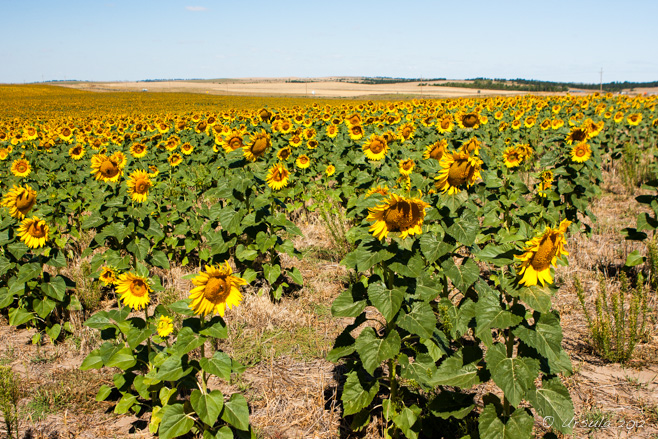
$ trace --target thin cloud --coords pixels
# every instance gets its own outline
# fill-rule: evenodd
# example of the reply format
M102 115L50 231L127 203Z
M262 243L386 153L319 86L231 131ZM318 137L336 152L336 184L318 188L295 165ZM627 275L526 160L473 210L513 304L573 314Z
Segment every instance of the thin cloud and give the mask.
M189 11L196 12L202 12L207 10L207 8L202 6L186 6L185 9Z

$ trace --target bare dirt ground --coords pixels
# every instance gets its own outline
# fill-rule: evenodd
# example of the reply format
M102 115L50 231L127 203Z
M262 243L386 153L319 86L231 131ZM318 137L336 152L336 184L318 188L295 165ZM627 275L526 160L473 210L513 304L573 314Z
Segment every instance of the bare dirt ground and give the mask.
M59 84L85 90L104 92L113 91L185 92L225 95L273 95L323 97L336 98L340 97L349 98L383 95L391 97L397 96L414 96L439 98L462 97L470 97L496 95L506 96L515 95L525 95L529 92L489 90L481 90L465 88L426 85L420 86L421 82L410 82L390 84L361 84L341 81L336 78L324 78L309 80L312 82L287 82L291 80L301 81L297 78L284 79L264 78L247 78L188 81L126 82L85 83ZM432 81L421 84L437 84L448 81Z

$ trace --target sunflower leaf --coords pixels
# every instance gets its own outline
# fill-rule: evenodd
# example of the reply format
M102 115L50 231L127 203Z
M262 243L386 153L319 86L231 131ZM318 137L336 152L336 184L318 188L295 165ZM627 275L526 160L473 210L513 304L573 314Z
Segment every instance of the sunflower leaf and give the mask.
M526 395L527 399L531 402L538 415L546 419L550 417L554 420L553 426L559 431L564 434L572 434L571 420L574 418L574 407L568 390L562 383L559 377L555 377L542 382L542 387L529 392Z
M466 210L459 218L454 221L454 223L447 228L446 233L463 245L470 246L474 244L476 236L479 231L479 223L472 211Z
M430 305L424 302L415 302L412 306L409 312L402 314L398 319L398 326L411 333L418 335L422 338L426 339L431 337L437 322L436 317Z
M484 408L480 415L478 428L481 439L512 439L532 437L532 432L534 421L532 416L522 409L515 410L510 417L504 420L499 417L494 404L487 404Z
M247 402L244 396L238 393L234 393L224 405L224 409L220 418L240 430L247 431L249 430L249 411Z
M374 371L382 362L394 357L400 351L401 341L399 334L393 330L384 338L379 338L372 327L366 327L357 338L355 346L361 360L364 368L368 373L372 375Z
M368 406L377 394L379 389L379 381L369 379L364 374L357 371L348 372L341 399L343 402L345 416L357 413Z
M190 396L190 403L201 421L210 426L213 426L217 420L222 410L224 402L222 393L218 390L213 390L212 392L204 394L200 390L195 389Z
M461 265L457 265L452 258L448 258L441 265L446 275L460 291L465 292L475 281L479 279L480 273L479 268L475 262L470 258L463 261Z
M404 299L405 293L405 289L401 288L388 289L383 282L376 282L369 285L367 291L370 301L382 314L387 322L391 322L399 310Z
M160 411L159 415L162 420L159 429L159 439L170 439L181 436L189 432L194 425L194 418L184 410L184 404L175 404L167 405Z
M506 346L501 343L496 343L488 349L486 354L487 368L490 372L493 380L504 392L505 396L512 406L517 408L526 393L534 389L534 381L540 373L539 362L537 359L525 357L507 357Z
M231 360L228 355L220 351L216 351L211 358L202 358L198 361L201 367L204 371L222 378L226 380L230 380L231 374Z

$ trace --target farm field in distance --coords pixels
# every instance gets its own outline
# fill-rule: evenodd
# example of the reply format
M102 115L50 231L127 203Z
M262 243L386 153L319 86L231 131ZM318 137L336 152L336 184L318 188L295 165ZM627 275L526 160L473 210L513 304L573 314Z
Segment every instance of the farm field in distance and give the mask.
M444 437L529 437L658 438L658 245L657 97L648 89L633 94L567 93L543 94L420 86L416 83L372 85L334 81L284 82L258 80L0 85L0 406L4 433L19 437L82 437L327 438Z

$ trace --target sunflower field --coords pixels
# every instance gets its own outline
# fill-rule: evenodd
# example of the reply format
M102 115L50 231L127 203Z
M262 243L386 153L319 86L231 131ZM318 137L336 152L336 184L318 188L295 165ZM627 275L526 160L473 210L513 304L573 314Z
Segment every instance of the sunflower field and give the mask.
M205 96L124 94L120 99L44 86L0 86L5 112L0 117L0 310L10 325L34 328L33 344L57 343L76 330L71 316L83 315L85 327L98 331L100 339L79 368L114 370L113 381L97 390L97 401L115 398L115 413L147 413L150 432L166 439L191 433L208 438L255 437L248 401L239 391L227 396L209 383L239 376L246 368L218 347L227 336L231 310L241 305L247 284L268 295L273 304L305 287L303 275L293 262L303 257L294 240L304 234L300 226L315 214L324 221L350 278L331 306L332 316L348 321L325 358L341 366L343 418L351 431L364 430L376 417L383 421L385 437L429 438L447 422L462 421L471 428L463 437L532 438L537 418L557 420L546 435L572 434L573 402L563 381L574 369L562 345L562 324L552 301L561 267L569 263L569 236L590 231L596 219L589 203L600 195L604 170L622 155L629 144L654 145L644 153L654 154L658 129L655 96L527 96L440 100L376 101L317 101L284 99L226 98L222 103ZM82 299L69 267L80 259L89 262L89 276L107 300L99 311ZM637 200L649 208L626 233L629 239L655 241L657 196L648 194ZM173 267L184 267L193 286L184 299L168 303L160 297L176 283ZM628 265L641 265L647 258L635 252Z

